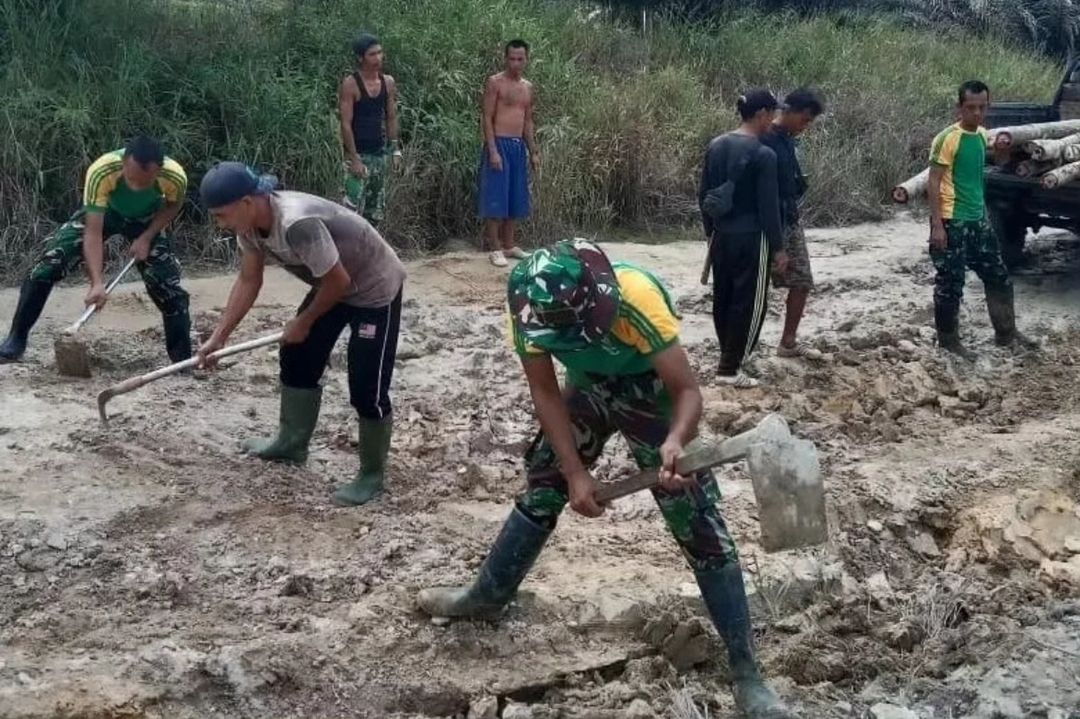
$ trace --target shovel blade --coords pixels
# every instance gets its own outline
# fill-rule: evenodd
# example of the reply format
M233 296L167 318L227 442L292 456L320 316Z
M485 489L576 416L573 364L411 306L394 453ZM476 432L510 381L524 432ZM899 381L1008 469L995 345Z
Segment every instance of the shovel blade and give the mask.
M55 359L58 372L62 375L83 378L91 378L91 373L89 353L87 346L82 342L70 337L61 337L56 340L54 344Z
M762 547L768 552L772 552L821 544L828 539L824 489L817 452L813 443L807 440L789 439L784 441L758 443L751 447L747 459L760 517Z

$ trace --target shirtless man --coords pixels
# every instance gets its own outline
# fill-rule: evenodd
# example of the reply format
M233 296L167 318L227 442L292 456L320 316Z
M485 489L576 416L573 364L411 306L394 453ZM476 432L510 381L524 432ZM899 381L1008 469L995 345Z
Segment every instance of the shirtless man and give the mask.
M507 256L517 259L525 258L528 254L514 244L516 221L527 218L530 212L529 167L535 172L539 166L540 158L535 140L533 116L534 98L533 84L523 78L523 72L528 60L529 45L524 41L516 38L505 46L505 70L488 78L485 87L482 118L485 146L481 161L479 184L479 213L485 224L484 235L491 249L490 260L494 266L503 267L508 265Z
M342 80L339 89L339 111L341 135L345 153L345 204L376 226L384 219L387 167L387 155L391 154L394 171L400 169L402 154L398 145L399 131L396 84L393 77L383 73L384 50L376 37L363 33L353 45L359 69Z

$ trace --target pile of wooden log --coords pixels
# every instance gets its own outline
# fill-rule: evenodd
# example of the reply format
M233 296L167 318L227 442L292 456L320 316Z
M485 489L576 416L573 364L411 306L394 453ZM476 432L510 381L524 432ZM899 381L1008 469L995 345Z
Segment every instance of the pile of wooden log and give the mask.
M1021 177L1037 178L1045 189L1055 189L1080 178L1080 120L1065 121L999 128L990 131L988 154L990 161L998 161L1003 155L1008 158L1000 167L1001 171ZM925 198L929 177L929 167L917 175L896 186L892 192L892 199L899 204L906 204L917 198Z

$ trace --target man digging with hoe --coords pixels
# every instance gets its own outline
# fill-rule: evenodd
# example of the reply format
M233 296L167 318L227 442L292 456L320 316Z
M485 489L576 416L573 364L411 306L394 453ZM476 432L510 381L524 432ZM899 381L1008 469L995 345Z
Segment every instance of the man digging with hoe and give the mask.
M597 483L588 470L599 458L608 439L617 431L626 439L640 468L658 470L661 484L652 491L666 521L693 570L709 613L727 648L737 704L750 719L786 719L795 717L764 682L755 659L750 617L737 550L716 506L720 492L711 470L686 478L673 471L684 446L696 437L703 399L685 352L678 342L678 319L665 287L647 271L622 262L613 265L596 245L577 238L534 253L511 272L508 290L514 348L519 354L542 429L526 453L527 483L471 587L426 589L417 598L421 609L436 617L488 618L496 616L512 597L537 558L567 502L582 516L599 517L605 509L596 499ZM561 392L553 363L556 359L567 368L567 387Z
M87 169L82 207L47 239L45 250L23 283L9 335L0 346L0 363L19 361L25 352L30 331L39 318L53 287L83 261L91 284L85 299L86 306L103 307L108 299L103 275L105 240L114 235L121 235L131 242L129 252L145 284L147 293L162 315L167 354L174 363L191 357L189 294L180 286L181 269L165 231L181 211L188 181L182 166L164 154L161 144L155 139L139 136L130 140L125 147L102 155Z
M322 392L320 381L337 339L347 326L351 331L347 350L350 399L360 418L360 473L332 496L337 505L363 505L382 490L392 431L392 409L389 393L399 333L404 267L390 246L365 219L337 203L300 192L274 191L274 179L259 175L241 163L225 161L206 174L201 184L201 198L219 226L236 232L242 253L240 272L216 329L198 351L201 366L207 364L209 355L225 346L232 331L251 309L261 289L266 262L281 264L287 271L312 286L294 318L285 325L280 352L281 398L279 428L275 438L246 441L245 449L263 459L301 464L307 461L308 447L319 416Z

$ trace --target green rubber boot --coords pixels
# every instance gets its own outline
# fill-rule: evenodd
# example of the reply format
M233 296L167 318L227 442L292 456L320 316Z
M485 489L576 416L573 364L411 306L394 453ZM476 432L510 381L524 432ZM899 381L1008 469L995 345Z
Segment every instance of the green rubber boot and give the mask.
M244 450L265 460L304 464L308 456L308 446L318 420L321 402L322 388L311 389L295 388L282 385L281 390L281 399L278 435L273 438L253 439L242 442Z
M359 450L361 467L353 481L337 490L333 496L333 502L340 506L357 506L365 504L383 490L386 462L391 442L393 422L392 416L380 420L360 419L360 429Z

